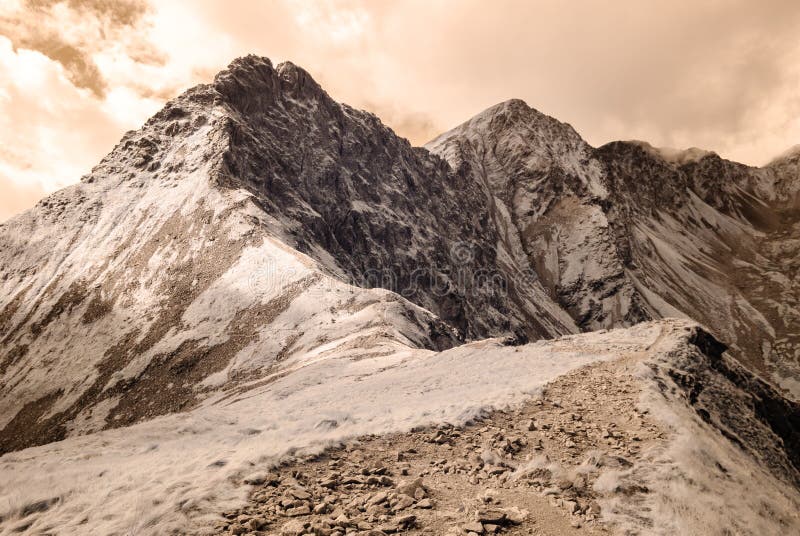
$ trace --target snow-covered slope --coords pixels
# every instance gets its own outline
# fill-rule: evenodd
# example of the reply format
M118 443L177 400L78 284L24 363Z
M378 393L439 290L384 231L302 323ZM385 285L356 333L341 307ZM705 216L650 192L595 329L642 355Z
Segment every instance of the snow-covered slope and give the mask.
M343 347L322 357L315 354L302 356L290 371L211 397L189 412L166 416L118 430L111 430L10 454L0 458L0 474L4 475L0 497L0 519L14 518L1 526L11 532L16 525L33 522L30 531L58 527L58 534L84 534L88 525L97 534L161 534L187 527L188 518L200 517L188 525L195 530L214 519L223 508L245 497L231 483L231 476L247 477L254 464L277 459L295 449L318 449L329 443L363 434L407 430L414 426L438 422L462 422L493 406L501 407L535 393L544 383L575 367L600 359L612 359L621 352L640 350L657 336L657 327L643 327L635 331L601 334L547 344L537 343L527 346L504 346L500 340L486 340L439 353L400 346L367 356ZM19 520L19 510L39 501L53 502L52 510Z
M355 348L370 348L384 341L412 341L415 347L441 349L468 338L511 335L521 341L578 332L576 322L550 296L518 251L506 226L487 205L485 187L470 174L455 173L441 159L395 135L374 116L333 101L304 70L286 62L275 69L267 59L251 56L236 60L210 84L195 87L174 100L136 132L128 132L118 145L81 183L46 198L32 210L0 226L0 379L0 451L12 450L110 426L119 426L191 407L210 392L285 367L293 353L346 340Z
M545 384L581 365L614 360L637 372L644 393L640 404L669 430L667 437L625 471L610 469L597 486L606 494L607 519L635 533L647 526L646 533L669 534L676 530L690 535L711 524L739 528L742 534L756 534L760 530L797 530L800 520L793 516L799 502L797 449L800 409L754 377L718 355L722 346L690 322L664 321L632 327L510 347L496 339L472 343L440 353L397 346L382 354L354 355L344 347L325 356L302 356L292 369L261 382L209 397L192 411L157 418L122 429L108 430L0 457L0 533L117 534L213 533L212 524L222 510L243 503L248 487L237 484L254 472L291 454L311 453L358 435L406 431L416 426L444 422L459 425L491 408L511 407L538 393ZM761 496L745 492L755 481ZM648 489L647 495L613 490ZM726 501L733 501L738 508L727 510ZM765 502L773 513L764 517Z

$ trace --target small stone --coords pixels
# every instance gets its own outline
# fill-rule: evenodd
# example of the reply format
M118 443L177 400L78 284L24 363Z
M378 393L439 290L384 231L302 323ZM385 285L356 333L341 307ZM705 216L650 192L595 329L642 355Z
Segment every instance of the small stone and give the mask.
M468 523L464 526L464 530L469 533L483 534L483 525L478 521Z
M301 522L297 520L292 520L285 524L281 528L281 535L290 536L301 536L305 531L305 525Z
M416 522L416 515L405 515L400 517L396 521L399 526L403 528L413 527Z
M261 485L266 482L268 477L266 473L253 473L244 479L244 483L250 485Z
M311 494L305 490L298 488L293 488L288 491L293 497L299 500L307 500L311 498Z
M382 504L380 505L371 505L366 508L365 513L369 516L381 516L387 513L386 504Z
M527 518L530 513L526 510L522 510L516 507L512 507L504 509L507 521L515 525L522 524Z
M478 510L477 515L477 520L484 524L500 524L506 519L506 515L504 511L499 509L493 508L483 508Z
M485 469L488 475L500 475L506 472L506 468L498 466L486 466Z
M417 509L418 508L425 509L429 509L433 507L433 503L432 502L429 498L426 498L421 500L416 504Z
M395 511L399 511L408 508L414 504L414 499L406 495L400 495L394 507Z
M432 438L432 442L439 444L443 444L449 441L449 440L448 436L441 431L440 431Z
M303 505L297 507L286 509L286 515L290 517L295 517L299 516L308 515L312 512L308 505Z
M568 479L560 479L556 484L556 485L559 489L564 490L571 488L573 485L572 481Z
M314 514L323 514L327 511L329 507L327 503L323 502L318 504L313 508L313 509Z
M330 489L335 488L337 485L337 479L335 478L330 477L322 481L320 485L323 487Z
M366 505L376 505L380 504L384 502L388 499L388 492L379 492L374 495L367 501Z
M233 535L240 535L244 534L249 531L245 528L245 527L238 523L233 523L229 528L229 533Z

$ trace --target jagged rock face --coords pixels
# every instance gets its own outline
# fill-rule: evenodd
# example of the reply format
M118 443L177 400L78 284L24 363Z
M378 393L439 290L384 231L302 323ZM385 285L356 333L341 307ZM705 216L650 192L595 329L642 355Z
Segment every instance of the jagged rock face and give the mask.
M608 215L618 230L619 242L630 256L628 267L656 316L672 316L678 311L713 328L720 337L731 345L733 353L762 372L773 374L775 380L789 386L796 370L793 304L799 297L788 276L793 272L791 256L780 250L793 247L788 239L797 216L782 208L779 191L797 178L723 160L711 152L677 162L668 161L641 150L634 144L619 142L599 148L596 153L603 162L614 198ZM764 349L785 338L781 357L770 356Z
M250 56L235 61L210 84L197 86L174 100L136 132L129 132L81 183L50 196L32 210L0 227L0 452L182 410L301 365L297 356L349 352L355 357L402 348L445 349L467 338L512 335L518 341L620 326L667 316L690 316L710 326L741 357L790 387L800 387L800 339L790 327L799 319L797 277L797 157L788 157L762 169L748 168L700 151L668 158L640 144L620 142L593 149L571 127L513 100L494 106L422 148L413 148L371 114L334 102L305 71L287 62L275 68L267 59Z
M765 169L768 176L767 184L773 187L768 188L763 196L773 201L780 208L787 210L797 210L800 206L800 146L795 146L791 151L770 163Z
M763 169L746 167L705 151L666 152L640 142L615 142L593 150L569 126L533 110L520 101L510 101L490 109L428 144L428 148L444 157L456 170L475 175L486 185L495 219L505 222L505 245L523 255L553 299L570 314L581 329L609 328L654 318L681 316L694 318L713 328L737 356L788 387L797 385L796 339L793 332L797 291L792 283L794 242L788 240L798 219L791 207L798 176L791 156Z
M777 480L785 482L796 489L800 486L800 404L786 398L770 384L724 353L727 347L701 328L692 326L685 331L688 344L684 349L666 351L645 364L651 371L656 399L667 400L672 408L683 406L695 413L704 426L717 432L734 446L736 451L759 461ZM709 452L694 445L705 456ZM650 403L646 396L644 404ZM719 469L727 475L728 470Z
M497 247L534 272L552 299L568 312L581 329L596 329L619 325L629 325L647 318L634 301L634 289L623 280L624 266L615 250L613 235L602 205L609 195L603 183L600 163L592 157L592 150L571 127L530 108L522 101L512 100L493 107L428 144L429 149L445 158L457 172L472 176L484 186L493 218L504 232Z
M373 115L334 102L303 70L287 62L275 69L265 60L250 58L235 63L215 80L214 87L225 99L230 141L223 172L233 186L250 188L267 213L279 220L291 245L326 263L333 273L342 274L361 286L381 286L395 291L429 309L469 338L512 333L532 338L572 332L576 327L556 305L530 297L545 294L537 284L516 276L526 268L509 263L495 247L502 232L485 201L484 189L471 173L452 173L446 164L425 150L412 148L406 140L398 137ZM499 277L507 284L496 287L485 283Z

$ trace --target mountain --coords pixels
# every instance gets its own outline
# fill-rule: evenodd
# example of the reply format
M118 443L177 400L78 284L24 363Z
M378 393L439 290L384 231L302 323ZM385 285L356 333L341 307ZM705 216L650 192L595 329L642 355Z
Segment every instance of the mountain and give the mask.
M725 160L714 153L695 149L683 152L659 150L643 142L615 142L593 149L569 126L534 110L521 101L513 100L494 107L427 144L428 149L446 159L458 173L475 175L486 187L495 219L501 221L517 252L533 270L554 301L567 311L583 331L629 325L640 321L668 317L694 318L712 329L737 357L798 395L798 342L795 330L799 289L794 283L796 270L797 190L800 179L797 154L760 170Z
M701 151L675 156L640 142L615 142L594 150L570 127L514 99L491 108L421 148L413 148L371 114L334 102L305 71L288 62L274 68L269 60L252 56L236 60L210 84L195 87L171 102L138 131L129 133L80 184L46 198L33 210L1 226L2 324L0 448L8 450L61 438L73 430L122 425L196 404L196 385L258 375L283 366L289 351L320 343L300 340L308 322L337 322L335 338L341 335L343 301L333 298L323 321L318 310L287 311L295 297L319 294L318 287L349 285L365 304L377 300L371 286L391 290L402 321L386 323L424 348L444 349L466 339L508 335L526 341L674 316L693 318L710 327L744 361L797 393L799 343L792 331L798 294L793 282L797 154L755 170Z
M691 481L695 470L733 464L769 483L774 501L793 505L799 481L797 399L800 395L800 336L797 332L800 156L793 151L762 168L743 166L703 150L669 151L641 142L615 142L594 149L571 127L515 99L496 105L422 147L413 147L373 115L336 102L302 69L288 62L275 66L265 57L238 58L212 82L189 89L124 138L80 183L45 198L36 207L0 226L0 455L0 470L24 495L0 514L0 529L81 532L85 512L100 509L110 488L120 502L108 519L90 517L95 533L125 533L133 521L122 511L134 492L155 497L140 531L180 532L186 517L197 531L243 494L232 487L248 468L369 433L405 432L416 426L467 422L488 408L502 409L593 363L609 361L640 395L659 393L648 404L663 433L652 437L654 452L670 452L678 474ZM639 496L611 490L603 500L621 501L614 523L636 523ZM679 425L688 424L718 458L680 451ZM658 459L640 457L641 487L656 486ZM592 369L585 380L596 383L608 370ZM740 516L750 516L757 507L747 502ZM61 460L89 460L63 469ZM608 430L610 414L594 425ZM711 520L711 506L698 519Z

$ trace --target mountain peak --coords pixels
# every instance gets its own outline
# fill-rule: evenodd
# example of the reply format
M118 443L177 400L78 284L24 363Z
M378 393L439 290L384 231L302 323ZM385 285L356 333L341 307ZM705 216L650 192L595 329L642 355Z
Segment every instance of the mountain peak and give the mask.
M270 59L266 57L253 54L248 54L244 56L238 57L231 61L224 70L217 74L217 77L227 74L237 75L255 72L261 70L273 70L273 65Z
M482 137L488 135L493 137L518 134L533 143L546 142L554 139L567 140L571 143L586 144L572 126L542 112L528 105L524 100L517 98L512 98L489 107L458 126L444 133L427 143L426 147L431 149L443 143L454 136L461 135Z
M278 65L277 69L277 73L281 81L281 86L283 90L297 96L302 96L312 98L322 94L327 95L321 87L308 72L290 61L286 61Z
M512 98L494 105L477 114L470 119L470 122L476 122L485 119L491 119L498 116L502 116L510 118L528 118L549 117L528 105L524 100L517 98Z
M283 62L275 68L269 58L251 54L233 60L226 68L214 77L213 88L222 95L225 100L242 113L247 113L272 104L277 96L282 93L301 99L327 98L327 94L308 72L291 62Z
M511 98L490 107L481 113L516 112L525 112L536 111L528 105L524 100L517 98Z
M219 72L214 79L213 86L224 95L230 94L231 90L235 88L264 89L274 89L275 72L272 62L267 58L251 54L237 58L230 63L227 68Z

